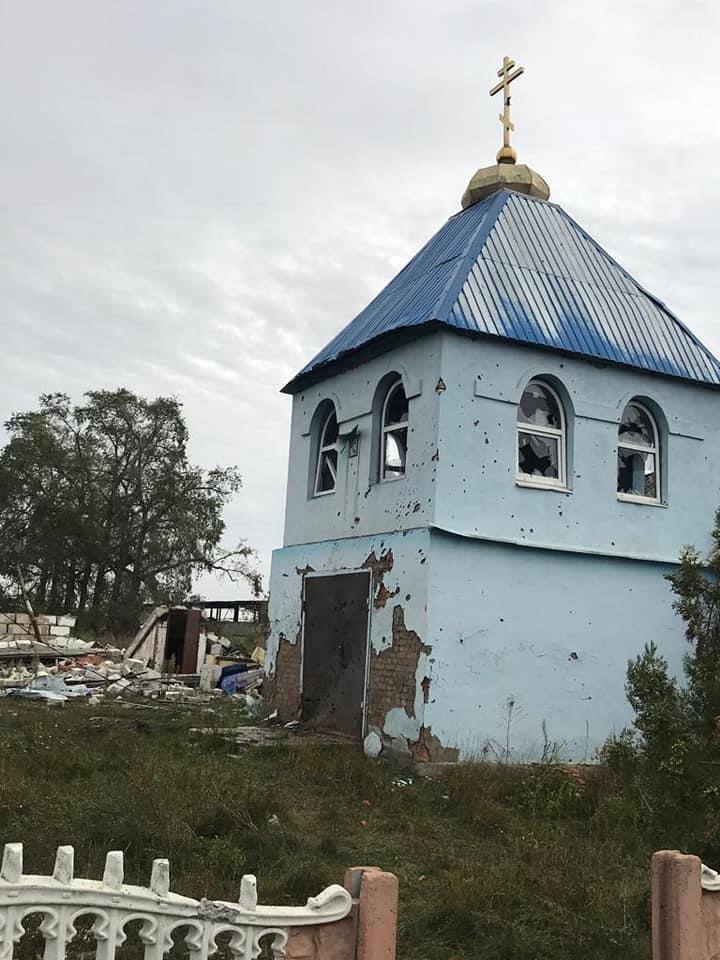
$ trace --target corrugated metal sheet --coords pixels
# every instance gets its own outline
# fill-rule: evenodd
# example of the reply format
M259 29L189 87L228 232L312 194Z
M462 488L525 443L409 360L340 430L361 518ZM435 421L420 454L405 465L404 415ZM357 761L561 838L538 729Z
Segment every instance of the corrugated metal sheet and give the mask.
M292 392L306 376L390 332L435 321L452 328L550 348L716 386L720 385L720 363L662 303L646 291L558 206L508 191L501 191L450 219L380 294L285 387Z

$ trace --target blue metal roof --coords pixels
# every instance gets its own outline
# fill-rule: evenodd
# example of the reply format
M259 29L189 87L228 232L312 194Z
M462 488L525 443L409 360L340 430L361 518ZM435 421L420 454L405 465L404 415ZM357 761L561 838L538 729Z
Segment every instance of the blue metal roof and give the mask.
M720 361L658 300L646 291L557 205L504 190L452 217L366 308L327 345L284 389L294 392L309 375L319 376L321 369L392 332L436 322L466 333L494 336L720 387Z

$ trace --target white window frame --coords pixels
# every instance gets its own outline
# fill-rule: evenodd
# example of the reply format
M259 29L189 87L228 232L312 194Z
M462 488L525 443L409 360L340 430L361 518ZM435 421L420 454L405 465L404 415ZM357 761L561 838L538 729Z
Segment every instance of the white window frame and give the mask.
M337 415L334 406L328 413L323 422L319 437L319 442L316 465L314 489L313 496L318 497L334 494L337 486L337 457L336 460L336 467L334 473L334 483L332 489L324 490L319 489L321 470L323 462L323 455L334 450L338 452L338 444L337 439L332 443L328 444L324 443L326 433L328 425L331 419L335 417L337 422Z
M639 401L632 399L624 406L622 414L623 418L628 406L633 406L643 411L651 423L654 441L653 446L621 441L620 434L620 428L622 424L622 418L618 426L617 445L617 457L619 461L620 449L627 449L653 454L655 459L656 487L656 496L652 497L636 494L625 493L617 490L617 463L616 467L616 491L617 499L621 501L657 505L662 503L661 449L659 432L656 418L646 405Z
M525 386L516 414L515 454L516 460L516 483L521 486L526 486L544 489L567 490L566 465L566 420L564 406L557 392L543 379L533 379ZM521 471L519 460L519 433L550 437L558 440L558 478L549 478L528 474ZM538 386L548 391L555 400L559 411L561 426L557 428L541 426L521 422L519 418L520 404L525 392L533 386Z
M407 472L407 444L405 465L402 473L398 473L390 476L385 476L386 456L386 434L405 430L409 439L409 401L405 393L406 401L408 408L408 418L403 424L386 425L386 412L389 401L398 386L402 387L404 392L404 386L401 376L388 387L382 407L381 414L379 482L392 482L403 479Z

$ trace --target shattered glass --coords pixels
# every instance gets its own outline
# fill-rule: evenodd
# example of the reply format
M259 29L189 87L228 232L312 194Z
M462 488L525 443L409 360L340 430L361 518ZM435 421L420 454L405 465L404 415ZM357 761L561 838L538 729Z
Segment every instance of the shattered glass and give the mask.
M656 457L655 453L620 447L618 451L618 466L617 489L621 493L654 499L658 499Z
M521 432L518 435L518 460L519 470L523 475L556 479L560 477L559 466L560 459L559 452L559 438Z
M398 383L393 389L387 401L385 409L385 426L408 422L408 403L402 383Z
M524 392L520 404L518 414L518 422L557 429L562 429L562 419L558 404L552 393L540 383L531 383Z
M392 430L385 433L384 444L384 461L383 480L403 475L405 471L407 452L407 428Z
M653 424L647 412L637 405L631 403L626 406L619 429L619 435L620 441L641 446L655 447L655 432Z

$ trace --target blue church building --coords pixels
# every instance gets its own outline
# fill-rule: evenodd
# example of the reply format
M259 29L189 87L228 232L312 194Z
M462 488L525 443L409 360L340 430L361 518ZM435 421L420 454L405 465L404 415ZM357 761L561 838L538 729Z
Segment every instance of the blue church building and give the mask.
M273 554L267 665L269 690L280 715L363 740L368 752L395 751L433 762L485 756L529 761L549 752L563 760L583 761L631 719L623 688L627 662L651 639L678 673L686 643L667 580L685 544L707 548L714 512L720 501L720 363L664 304L641 286L559 206L550 202L546 181L505 154L496 165L477 171L463 198L461 207L374 300L285 386L293 401L284 545Z

